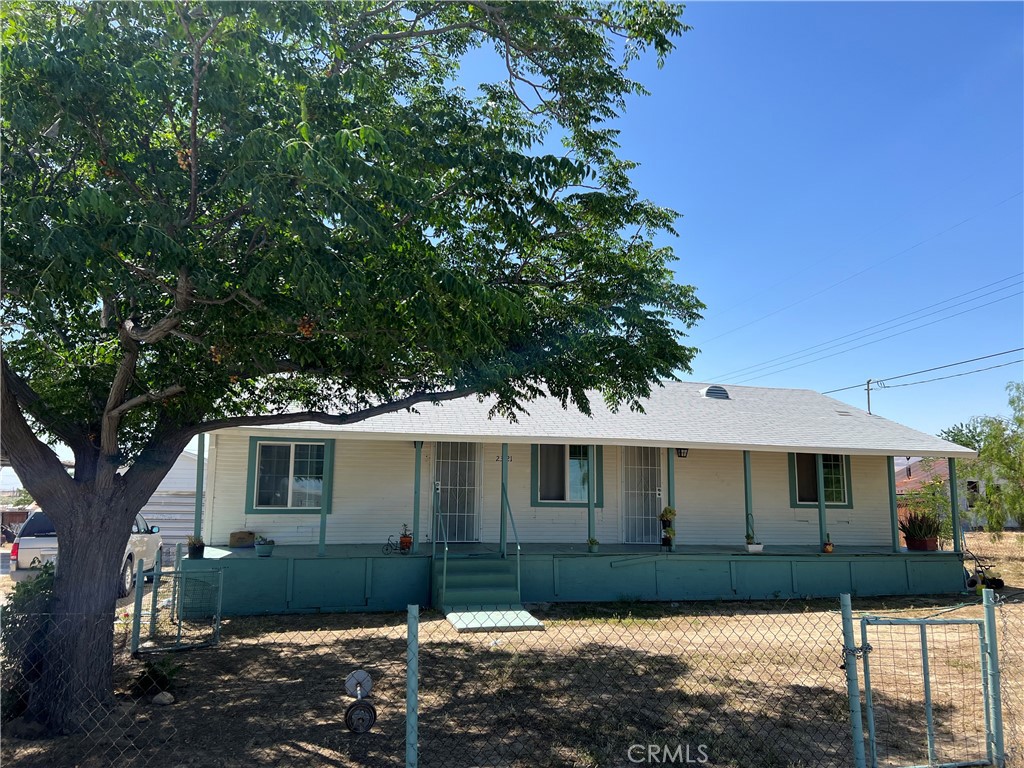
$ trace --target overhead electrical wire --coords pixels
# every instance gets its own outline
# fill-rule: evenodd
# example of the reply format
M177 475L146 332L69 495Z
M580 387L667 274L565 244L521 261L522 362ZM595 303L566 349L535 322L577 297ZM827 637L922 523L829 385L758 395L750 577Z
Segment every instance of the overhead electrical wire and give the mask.
M981 309L1011 298L1021 296L1024 292L1020 291L971 308L925 323L911 327L883 337L825 355L794 365L762 373L756 376L751 376L732 381L735 384L740 384L798 368L874 344L906 334Z
M981 372L997 369L1011 365L1024 363L1023 359L997 365L965 372L919 381L893 385L880 384L878 389L888 389L912 386L959 377Z
M932 315L947 311L1008 289L1015 286L1003 286L987 293L967 299L963 298L997 285L1021 278L1024 274L1021 272L1001 279L974 289L881 322L787 354L711 377L710 380L722 380L735 375L753 373L760 369L798 360L811 355L817 350L850 339L849 343L858 340L854 337L864 338L876 334L867 332L886 326L890 326L898 321L911 318L907 323L916 321ZM937 307L942 308L924 315L920 314ZM893 328L886 328L877 334Z
M872 380L872 384L884 387L884 382L892 381L932 372L970 363L1024 351L1023 347L947 364L898 375ZM864 387L866 383L862 383L823 392L821 394L829 394ZM1014 363L1013 362L993 366L993 368L1003 367ZM975 372L990 369L979 369ZM905 385L894 385L890 388Z
M1024 189L1015 193L943 230L925 238L914 244L890 256L877 261L862 269L846 277L796 301L708 339L700 340L698 346L711 342L760 322L768 318L806 302L858 277L875 268L891 261L925 244L950 232L988 212L995 209L1024 194Z

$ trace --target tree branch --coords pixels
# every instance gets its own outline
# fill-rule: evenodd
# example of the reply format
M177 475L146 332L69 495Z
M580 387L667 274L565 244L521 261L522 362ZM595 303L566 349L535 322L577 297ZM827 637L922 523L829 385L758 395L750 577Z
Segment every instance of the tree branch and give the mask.
M37 502L50 508L60 508L75 497L75 483L51 448L37 438L28 422L15 394L18 384L5 359L0 359L0 443L19 477Z

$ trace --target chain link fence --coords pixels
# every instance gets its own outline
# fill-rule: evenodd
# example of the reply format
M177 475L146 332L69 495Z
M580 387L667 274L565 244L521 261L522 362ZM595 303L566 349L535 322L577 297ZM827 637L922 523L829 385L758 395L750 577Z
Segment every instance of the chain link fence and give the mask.
M544 619L545 631L457 633L442 617L427 618L420 626L420 733L422 766L498 766L628 765L632 763L683 762L752 766L837 766L850 764L849 716L842 662L842 625L837 611L808 610L800 605L777 606L769 613L763 606L688 604L684 606L636 605L557 608L534 613Z
M1011 768L1024 766L1024 594L1018 592L1015 596L997 602L997 625L1002 676L1001 686L1002 704L1007 760L1006 765Z
M532 607L544 630L458 632L441 614L425 610L418 624L418 765L434 768L469 766L625 766L640 764L696 764L757 768L853 765L840 613L832 601L764 604L620 604ZM2 615L3 764L43 768L119 766L404 766L406 754L407 615L403 614L338 614L224 618L217 646L130 655L133 615L130 607L117 615L107 639L115 647L113 697L93 700L79 732L45 739L24 716L34 686L42 685L45 658L32 642L53 628L54 616L37 613L12 624ZM974 669L978 646L953 632L935 643L934 689L942 731L966 743L979 716ZM923 729L916 681L906 671L920 660L907 656L901 669L899 636L874 645L892 648L892 668L872 667L877 706L885 707L889 764L911 764L910 744ZM1008 766L1020 765L1024 692L1024 603L1008 599L997 608ZM346 678L357 669L368 673L372 687L360 710L371 704L374 722L366 733L353 732L345 721L357 699L346 690ZM958 608L955 615L981 615L977 605ZM160 602L166 585L156 585Z

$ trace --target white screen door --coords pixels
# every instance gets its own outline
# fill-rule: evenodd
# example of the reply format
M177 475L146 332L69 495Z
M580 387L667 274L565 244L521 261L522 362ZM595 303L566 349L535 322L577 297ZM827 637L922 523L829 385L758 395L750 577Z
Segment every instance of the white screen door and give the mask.
M435 483L439 484L439 510L443 520L448 541L453 542L479 541L476 510L477 502L477 476L478 468L477 445L472 443L442 442L436 444L435 457ZM444 541L444 533L439 530L435 532L438 541Z
M623 447L624 491L624 542L629 543L661 543L661 524L659 518L661 507L661 481L660 450L656 448L636 447Z

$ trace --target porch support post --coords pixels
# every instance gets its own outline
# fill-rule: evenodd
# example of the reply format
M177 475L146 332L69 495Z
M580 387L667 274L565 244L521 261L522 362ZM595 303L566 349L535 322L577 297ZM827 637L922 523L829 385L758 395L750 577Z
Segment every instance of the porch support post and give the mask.
M899 536L898 501L896 489L896 479L895 472L894 457L890 456L887 459L888 487L889 491L889 505L892 546L892 550L895 554L901 552Z
M820 542L823 546L828 539L825 492L823 470L823 455L819 453L815 454L818 503L819 528Z
M501 452L501 496L500 529L499 533L500 539L500 551L503 558L507 556L507 527L508 507L507 503L508 497L508 443L502 443Z
M415 441L414 489L412 535L413 539L411 552L416 555L419 546L420 516L421 472L421 465L423 441Z
M960 554L962 550L962 536L956 467L956 459L951 457L948 460L950 487L951 518L953 537L953 545L955 553Z
M596 445L590 445L587 452L588 480L588 539L596 540L596 513L595 515L596 504Z
M745 515L746 537L754 536L754 523L753 512L752 489L751 457L749 450L743 450L743 457L744 482L745 498Z
M673 448L666 448L667 464L667 505L675 509L676 505L675 492L675 473L674 452Z
M205 457L205 434L201 432L198 436L198 447L196 480L193 535L199 538L202 534L202 521Z

